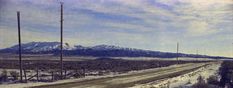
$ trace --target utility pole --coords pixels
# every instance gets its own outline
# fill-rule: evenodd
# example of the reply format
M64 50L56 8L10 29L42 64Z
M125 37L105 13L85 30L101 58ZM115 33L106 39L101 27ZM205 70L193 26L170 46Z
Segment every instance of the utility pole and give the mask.
M23 82L22 69L22 59L21 46L21 38L20 25L20 13L21 12L17 11L17 15L18 27L18 44L19 42L18 46L19 44L18 48L19 58L20 72L20 82Z
M207 53L207 50L205 48L204 50L204 54L206 57Z
M232 59L233 57L233 42L232 44Z
M177 57L176 58L178 64L179 51L179 43L177 41Z
M198 61L198 50L196 50L196 61Z
M231 56L233 59L233 43L231 43L232 45Z
M63 2L60 2L61 6L61 11L60 16L61 14L60 24L61 22L60 27L60 67L61 65L60 70L61 79L63 79Z

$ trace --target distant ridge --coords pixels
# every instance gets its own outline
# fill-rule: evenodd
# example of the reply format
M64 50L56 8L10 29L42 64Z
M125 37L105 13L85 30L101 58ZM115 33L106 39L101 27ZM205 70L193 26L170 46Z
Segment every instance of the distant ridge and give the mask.
M126 48L117 46L109 45L99 45L90 47L86 47L79 45L71 45L67 43L65 43L64 45L63 43L64 51L64 55L69 56L89 56L108 57L150 57L169 58L174 58L178 55L176 53L166 52L154 51L146 50L131 48ZM22 44L22 53L27 54L49 54L58 55L59 53L60 43L58 42L28 42L30 43L26 43ZM179 53L178 56L181 57L199 58L203 58L222 59L233 59L233 58L216 56L197 55L193 54L187 54ZM11 53L13 54L18 53L18 45L14 45L14 46L0 50L0 53Z
M26 43L22 44L22 52L25 53L34 53L47 52L57 50L59 50L60 43L58 42L28 42L30 43ZM0 52L11 53L17 53L18 51L18 45L14 45L14 46L0 50ZM68 48L67 46L64 47Z

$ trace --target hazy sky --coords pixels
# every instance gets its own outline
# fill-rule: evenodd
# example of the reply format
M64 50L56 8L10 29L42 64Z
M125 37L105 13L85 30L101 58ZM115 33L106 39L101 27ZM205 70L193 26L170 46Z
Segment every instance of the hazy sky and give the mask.
M181 52L186 53L196 53L196 49L201 54L225 56L229 56L233 57L233 0L64 0L64 41L73 44L88 46L103 44L113 45L143 49L160 51L175 52L176 50L176 43L179 42ZM60 23L59 24L60 16L60 7L59 0L0 0L0 48L8 47L17 44L17 26L16 11L21 11L21 18L22 40L24 43L34 41L59 41Z

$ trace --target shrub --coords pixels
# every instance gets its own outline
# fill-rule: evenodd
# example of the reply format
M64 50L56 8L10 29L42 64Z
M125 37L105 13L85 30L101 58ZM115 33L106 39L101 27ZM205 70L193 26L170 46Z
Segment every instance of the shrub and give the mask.
M10 74L13 78L13 80L18 80L19 74L19 73L15 71L11 71Z
M208 88L208 86L205 82L204 78L201 76L200 75L197 79L197 83L192 86L192 88Z
M4 69L0 75L0 81L3 82L4 82L8 80L7 77L7 72L8 74L7 70Z
M207 80L207 83L210 84L216 85L219 84L218 77L216 76L212 76L214 75L210 76Z

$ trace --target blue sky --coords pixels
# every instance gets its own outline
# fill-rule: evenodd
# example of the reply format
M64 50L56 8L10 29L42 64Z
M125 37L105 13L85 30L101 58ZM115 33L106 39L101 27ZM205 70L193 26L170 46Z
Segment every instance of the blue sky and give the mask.
M181 52L186 53L196 53L197 49L200 54L204 54L218 56L229 56L233 57L233 8L233 0L64 0L64 41L73 44L78 44L86 46L90 46L102 44L115 45L125 47L129 47L150 50L172 52L176 52L176 43L179 42ZM59 20L60 0L0 0L0 48L8 47L17 44L17 34L16 11L21 11L21 17L22 41L25 43L33 41L59 41L59 26L60 28Z

